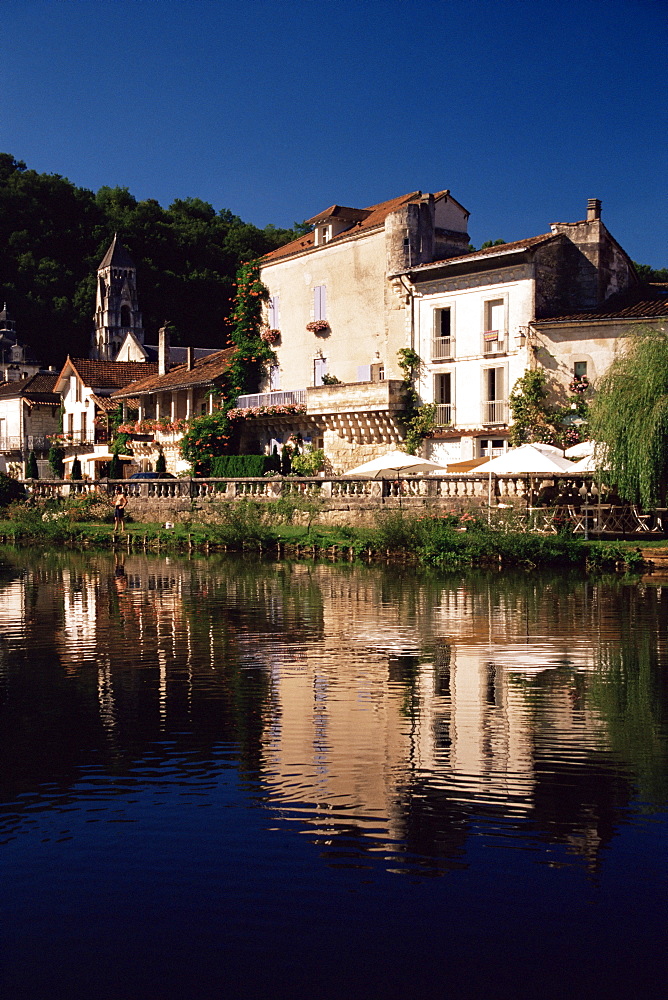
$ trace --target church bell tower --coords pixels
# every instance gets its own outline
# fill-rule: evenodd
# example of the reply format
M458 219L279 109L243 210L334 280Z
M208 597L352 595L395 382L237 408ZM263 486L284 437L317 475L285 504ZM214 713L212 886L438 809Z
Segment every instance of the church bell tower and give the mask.
M136 283L136 267L115 233L113 239L97 271L97 283L94 327L90 355L93 360L114 360L127 335L131 334L139 344L143 344L144 336L141 314L139 310Z

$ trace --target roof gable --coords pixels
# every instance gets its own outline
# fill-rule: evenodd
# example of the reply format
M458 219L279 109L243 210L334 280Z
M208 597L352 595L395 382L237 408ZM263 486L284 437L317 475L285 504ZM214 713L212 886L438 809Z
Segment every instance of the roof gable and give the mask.
M118 389L112 396L118 399L164 391L175 391L213 383L225 374L229 367L235 348L226 348L200 359L196 360L191 368L184 364L172 368L164 374L153 374L145 378L141 378Z

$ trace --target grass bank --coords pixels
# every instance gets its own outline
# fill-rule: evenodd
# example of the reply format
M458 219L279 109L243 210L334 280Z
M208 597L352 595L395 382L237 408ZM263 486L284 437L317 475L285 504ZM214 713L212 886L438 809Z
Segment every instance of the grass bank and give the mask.
M448 570L473 566L568 567L605 571L642 569L642 558L634 543L586 541L571 534L547 534L522 530L505 515L489 521L470 514L416 514L404 511L380 511L370 527L326 526L319 521L320 510L316 502L278 500L272 503L241 500L212 505L203 521L196 510L168 528L164 524L129 521L125 534L113 532L113 513L104 500L78 498L74 501L38 501L13 503L6 511L6 519L0 522L0 540L19 545L39 544L77 548L121 548L150 551L255 551L297 556L397 560Z

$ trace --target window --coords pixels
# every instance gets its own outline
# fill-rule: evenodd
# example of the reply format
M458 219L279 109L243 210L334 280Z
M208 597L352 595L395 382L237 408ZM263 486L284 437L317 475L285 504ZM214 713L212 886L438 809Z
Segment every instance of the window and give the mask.
M81 393L80 384L77 376L73 375L70 378L70 394L72 397L74 402L81 402Z
M121 327L130 327L132 322L131 315L131 311L129 305L121 305Z
M434 376L434 401L436 405L436 422L437 426L444 426L451 423L453 418L453 399L454 377L452 372L439 374Z
M322 378L327 372L327 359L323 358L316 358L314 361L314 386L322 386L323 384Z
M326 310L326 285L314 286L314 320L323 320L327 319Z
M507 410L506 394L507 374L504 367L490 367L482 370L482 377L483 381L482 388L482 423L487 424L501 424L507 422L506 410Z
M434 310L434 330L432 340L432 344L431 357L433 361L443 360L452 357L452 317L451 310L449 307Z
M506 340L505 303L503 299L496 299L484 302L483 354L489 354L502 352L506 350L505 342Z
M480 453L479 457L488 457L486 458L496 457L504 453L504 439L480 439L479 445L480 447Z
M587 361L575 361L573 367L573 373L576 378L581 378L587 376Z
M268 324L270 329L280 329L279 316L279 296L274 296L269 299L268 314Z
M85 443L87 439L87 416L86 412L81 412L81 439L82 443Z

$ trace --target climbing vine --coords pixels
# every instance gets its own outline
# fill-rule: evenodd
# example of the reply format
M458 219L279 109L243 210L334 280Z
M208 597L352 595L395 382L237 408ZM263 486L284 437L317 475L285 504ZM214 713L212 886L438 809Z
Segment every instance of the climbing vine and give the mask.
M398 351L398 364L403 374L404 412L402 418L405 428L404 445L408 454L416 454L425 439L433 436L435 426L436 404L421 404L416 385L425 368L424 363L417 353L413 349L403 348Z
M549 383L547 373L542 369L527 371L517 380L509 397L510 409L513 421L510 431L510 441L513 446L534 442L553 444L562 447L568 447L588 437L588 427L590 384L586 376L575 377L571 380L565 406L559 406L550 402L554 389Z
M266 372L267 365L277 358L270 344L261 337L262 325L262 304L267 299L268 291L259 278L260 265L258 260L242 264L237 273L237 290L234 308L229 321L231 325L230 337L234 350L226 376L224 390L225 402L228 408L235 402L238 395L256 391Z

